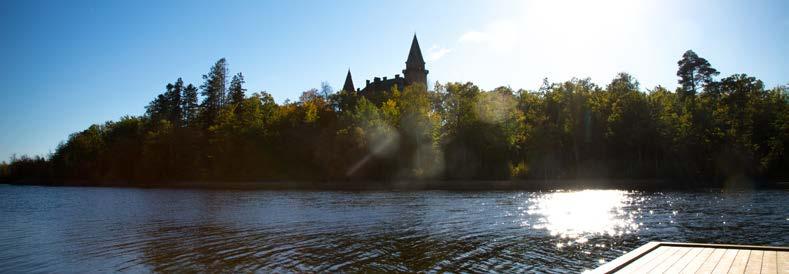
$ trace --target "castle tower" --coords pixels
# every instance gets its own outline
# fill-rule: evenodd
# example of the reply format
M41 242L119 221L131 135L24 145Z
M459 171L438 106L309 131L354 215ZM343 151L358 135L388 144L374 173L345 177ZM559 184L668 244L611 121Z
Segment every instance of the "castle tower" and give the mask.
M344 90L348 92L354 92L355 90L350 70L349 68L347 74L343 87L343 91Z
M415 33L413 38L411 46L408 57L406 63L406 69L403 71L405 79L409 84L413 84L420 83L426 86L427 82L427 78L428 70L425 69L425 62L422 55L421 50L419 46L417 38Z

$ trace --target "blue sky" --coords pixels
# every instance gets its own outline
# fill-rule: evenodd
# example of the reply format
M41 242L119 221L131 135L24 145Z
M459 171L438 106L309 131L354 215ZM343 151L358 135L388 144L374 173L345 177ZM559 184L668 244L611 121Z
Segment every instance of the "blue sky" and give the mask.
M722 74L745 73L761 78L769 87L789 83L789 13L789 1L672 0L444 1L88 1L0 1L0 79L0 161L14 154L47 154L72 133L126 115L143 115L145 105L178 77L197 85L213 62L226 56L231 73L244 72L249 92L269 91L278 102L296 99L301 92L326 81L336 88L341 87L347 69L351 68L357 88L374 76L392 76L403 69L412 34L417 33L428 66L430 82L471 81L488 90L505 84L514 88L537 89L545 76L555 82L577 77L590 77L598 84L608 83L618 71L631 72L646 89L659 85L676 88L676 62L685 50L692 49L710 61Z

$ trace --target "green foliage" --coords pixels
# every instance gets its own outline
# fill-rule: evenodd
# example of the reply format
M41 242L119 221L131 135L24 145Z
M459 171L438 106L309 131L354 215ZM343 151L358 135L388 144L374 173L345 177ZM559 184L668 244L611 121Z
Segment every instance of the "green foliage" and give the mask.
M680 62L680 88L674 93L661 86L643 92L634 76L622 72L603 88L586 78L551 84L547 79L538 91L516 90L504 86L486 92L472 83L437 83L430 92L421 84L363 96L354 91L333 91L328 84L304 92L298 101L277 104L269 93L245 94L243 74L239 73L231 79L225 98L226 62L221 58L203 78L201 104L194 84L185 85L180 78L170 85L147 106L144 117L127 116L73 134L47 158L22 156L0 165L0 178L19 180L83 180L92 182L206 180L304 180L350 184L372 180L428 179L491 179L672 178L717 185L738 178L785 180L789 177L789 89L786 85L767 90L759 79L739 73L714 82L715 71L706 61L689 51Z

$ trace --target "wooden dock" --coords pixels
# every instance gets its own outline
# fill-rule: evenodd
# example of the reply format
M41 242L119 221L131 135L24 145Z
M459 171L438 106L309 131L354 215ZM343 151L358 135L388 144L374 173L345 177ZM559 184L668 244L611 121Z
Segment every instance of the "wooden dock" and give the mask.
M740 245L705 244L663 242L651 242L595 269L591 273L762 273L789 274L789 247L752 246Z

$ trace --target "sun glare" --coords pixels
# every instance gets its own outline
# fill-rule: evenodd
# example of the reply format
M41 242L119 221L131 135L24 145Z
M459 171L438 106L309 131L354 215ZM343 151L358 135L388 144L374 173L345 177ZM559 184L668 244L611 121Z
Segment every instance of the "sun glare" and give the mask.
M626 191L610 190L586 190L571 192L557 192L535 197L530 200L527 215L540 215L538 223L533 225L533 228L546 229L553 235L574 239L583 242L588 235L607 234L613 236L631 232L639 227L635 220L636 215L625 212L624 207L629 203L630 199Z

